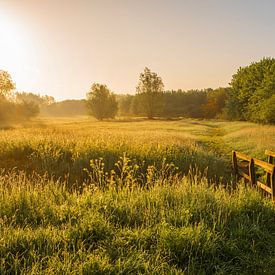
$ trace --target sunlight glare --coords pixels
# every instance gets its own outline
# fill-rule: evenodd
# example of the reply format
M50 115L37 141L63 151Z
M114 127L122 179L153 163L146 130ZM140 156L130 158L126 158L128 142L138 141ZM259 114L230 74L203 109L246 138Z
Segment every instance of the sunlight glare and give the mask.
M23 26L20 26L16 19L9 15L2 10L0 13L0 58L1 62L0 65L0 69L9 71L13 77L14 75L19 82L26 80L28 68L32 65L33 59L31 55L32 51L32 44L29 38L27 32L23 28Z

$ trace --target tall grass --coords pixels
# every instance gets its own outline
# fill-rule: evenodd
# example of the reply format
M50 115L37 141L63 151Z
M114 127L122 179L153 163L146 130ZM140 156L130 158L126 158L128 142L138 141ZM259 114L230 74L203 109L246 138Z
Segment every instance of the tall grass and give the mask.
M126 183L135 181L132 173L122 186L114 185L104 190L94 185L86 186L81 193L76 190L69 192L64 185L39 176L31 180L24 174L12 173L8 175L0 174L0 252L1 262L0 273L45 274L165 274L232 274L246 273L261 274L271 274L275 267L275 209L271 202L263 200L256 190L239 185L233 193L225 188L212 185L204 178L200 178L195 175L181 178L172 176L166 181L156 178L153 185L146 188Z
M80 184L87 179L83 169L88 167L91 159L104 158L107 170L111 169L120 156L125 153L134 161L146 171L147 167L151 165L160 168L163 158L167 158L167 162L172 162L185 174L191 166L197 166L201 172L208 168L209 178L219 178L225 176L228 165L223 158L218 157L214 151L205 149L199 141L197 131L204 127L183 121L179 123L157 122L151 124L143 121L134 123L112 122L90 122L85 120L78 123L67 121L60 125L58 121L51 125L38 126L27 128L2 131L0 135L0 167L10 170L15 168L31 173L35 171L41 174L47 173L58 179L67 180L71 185L76 182Z
M263 199L258 191L239 182L236 190L231 190L230 171L230 150L235 149L263 158L264 149L275 149L273 141L275 128L270 126L257 126L253 124L190 120L171 121L97 122L84 119L39 121L27 127L0 131L0 274L228 274L275 274L275 206L268 200ZM225 184L219 185L222 176ZM264 131L265 135L259 135L259 130Z

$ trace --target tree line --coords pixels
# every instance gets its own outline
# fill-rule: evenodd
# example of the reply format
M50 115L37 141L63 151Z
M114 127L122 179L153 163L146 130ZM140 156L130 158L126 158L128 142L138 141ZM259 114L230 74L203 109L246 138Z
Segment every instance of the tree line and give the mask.
M228 87L223 87L215 89L190 90L186 91L180 90L175 90L165 91L163 82L161 77L147 68L140 74L135 94L120 95L113 93L105 84L94 83L87 94L86 100L67 100L60 102L55 102L54 98L50 96L41 96L36 94L23 92L15 92L15 84L7 71L0 71L0 121L13 121L29 119L36 116L40 113L44 115L62 116L79 115L84 115L88 113L100 120L117 116L145 116L150 119L158 117L169 118L181 117L200 118L218 118L230 120L241 120L274 124L275 122L275 58L264 58L258 62L255 62L247 66L239 68L237 72L233 75Z
M112 118L117 114L125 116L146 116L150 119L157 117L220 118L230 120L241 120L274 124L275 122L275 58L264 58L258 62L255 62L245 67L241 67L232 77L229 87L214 89L192 90L186 91L180 90L164 91L164 85L161 77L147 67L140 75L135 95L121 95L116 97L105 85L98 84L94 84L87 96L87 100L92 115L99 119Z
M151 95L151 103L144 104L148 98L148 97L142 94L121 96L118 97L119 115L124 116L147 116L148 118L159 117L173 118L176 117L205 118L227 118L227 114L225 114L223 110L225 106L225 100L230 89L231 88L219 88L214 90L209 88L210 89L196 90L190 90L186 91L180 90L176 90L166 91L162 93Z
M41 97L37 95L30 93L14 93L15 88L15 84L12 79L9 73L0 69L0 123L15 122L19 122L27 120L38 115L39 111L39 105L49 101L48 100L52 97L45 96ZM40 102L39 104L35 101L39 98Z

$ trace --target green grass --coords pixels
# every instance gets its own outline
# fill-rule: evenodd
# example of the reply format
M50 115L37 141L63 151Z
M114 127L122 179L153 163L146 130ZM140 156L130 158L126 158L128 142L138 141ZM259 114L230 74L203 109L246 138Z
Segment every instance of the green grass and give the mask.
M94 186L88 186L80 193L76 191L70 192L61 184L39 177L35 181L26 179L25 174L1 175L0 212L0 239L1 273L46 274L90 274L94 273L103 274L138 274L183 274L238 274L242 273L263 274L271 274L275 267L275 208L270 201L263 200L257 190L240 186L234 193L230 193L226 188L209 185L205 179L189 178L173 179L160 183L157 179L151 188L142 189L137 186L131 188L114 186L104 191Z
M98 122L85 118L56 120L37 120L24 128L18 127L0 132L0 167L4 168L0 173L0 274L193 274L274 274L275 266L275 207L270 200L262 198L259 191L240 182L234 192L231 187L230 153L233 148L264 159L264 149L274 150L275 127L258 125L249 123L190 120L166 121L149 121L143 120ZM226 184L219 184L221 176Z
M191 166L195 166L201 171L207 170L208 177L214 179L227 176L231 173L229 164L231 149L237 149L262 158L265 149L275 149L275 133L274 126L261 126L249 123L240 122L236 123L192 120L166 121L148 121L144 120L100 122L85 118L77 119L39 120L25 128L17 128L10 130L1 131L0 138L0 167L10 170L15 168L31 173L35 171L41 174L47 173L58 179L67 180L71 185L78 181L79 185L88 178L83 169L88 167L91 159L104 158L107 169L111 170L118 158L125 153L146 171L148 165L160 166L164 157L169 162L173 162L185 174Z

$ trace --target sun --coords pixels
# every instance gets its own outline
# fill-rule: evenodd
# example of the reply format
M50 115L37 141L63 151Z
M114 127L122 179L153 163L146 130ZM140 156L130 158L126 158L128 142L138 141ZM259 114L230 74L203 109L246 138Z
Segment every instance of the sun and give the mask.
M0 11L0 69L4 69L8 70L15 71L20 68L24 67L30 55L31 49L31 45L29 41L28 36L26 32L22 26L16 20L16 19L11 16L3 11Z
M10 14L4 10L0 10L0 70L4 70L8 71L11 75L16 84L17 88L24 87L28 87L28 83L30 82L29 72L33 69L35 63L34 52L34 48L29 34L26 28L26 24L23 24L14 14Z

